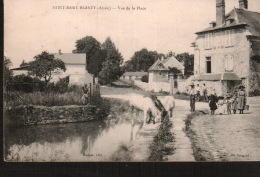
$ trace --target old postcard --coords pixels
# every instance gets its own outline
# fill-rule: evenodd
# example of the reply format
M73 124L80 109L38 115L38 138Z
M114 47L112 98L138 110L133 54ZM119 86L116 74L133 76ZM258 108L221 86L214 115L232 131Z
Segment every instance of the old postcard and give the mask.
M74 162L133 161L137 162L150 161L186 162L201 161L256 161L260 160L260 45L260 5L258 0L50 0L4 0L4 150L4 161L9 162Z

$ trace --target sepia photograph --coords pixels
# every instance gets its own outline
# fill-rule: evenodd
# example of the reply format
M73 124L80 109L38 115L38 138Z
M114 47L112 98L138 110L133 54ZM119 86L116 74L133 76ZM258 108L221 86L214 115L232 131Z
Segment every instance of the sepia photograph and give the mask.
M3 141L5 162L219 162L260 161L260 0L4 0L4 45L3 74Z

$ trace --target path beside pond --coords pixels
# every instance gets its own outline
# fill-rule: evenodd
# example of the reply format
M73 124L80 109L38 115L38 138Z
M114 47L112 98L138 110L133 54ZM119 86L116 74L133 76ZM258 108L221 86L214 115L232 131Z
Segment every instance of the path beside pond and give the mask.
M176 107L174 108L173 115L170 119L172 121L173 125L171 131L174 135L175 141L171 144L174 146L175 150L174 154L168 156L168 161L195 161L195 159L193 153L191 142L184 131L185 127L185 122L184 122L187 116L187 115L191 113L190 110L189 101L183 100L175 100L176 102ZM196 109L203 110L201 109L206 109L208 105L206 103L198 102L200 103L196 103Z

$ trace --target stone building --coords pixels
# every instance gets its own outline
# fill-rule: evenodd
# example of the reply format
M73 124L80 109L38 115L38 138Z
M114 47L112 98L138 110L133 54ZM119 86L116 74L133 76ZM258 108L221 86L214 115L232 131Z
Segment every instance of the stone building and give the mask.
M149 77L149 83L154 82L169 82L170 77L169 76L170 72L169 74L170 69L168 68L172 68L174 67L180 70L182 75L184 74L184 68L183 64L178 61L174 56L163 59L159 59L148 69Z
M216 0L216 21L211 21L209 27L201 31L197 32L197 36L194 47L195 48L194 69L194 77L193 81L196 83L205 83L209 87L214 88L218 95L222 95L229 91L232 92L237 85L242 84L246 87L247 94L260 91L260 73L259 75L260 67L260 13L254 12L248 10L248 0L238 0L239 8L235 8L230 12L226 14L225 11L225 0Z
M163 59L159 59L148 69L148 73L149 89L155 91L155 92L159 92L164 91L173 93L178 91L178 82L180 77L181 79L184 73L184 68L183 64L178 61L174 56ZM182 72L177 75L172 75L170 71L170 68L176 68Z

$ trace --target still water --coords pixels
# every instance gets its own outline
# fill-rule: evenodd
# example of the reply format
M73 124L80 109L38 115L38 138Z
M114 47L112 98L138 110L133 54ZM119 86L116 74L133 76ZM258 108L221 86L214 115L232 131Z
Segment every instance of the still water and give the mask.
M32 126L13 129L7 129L5 137L5 159L8 161L106 161L113 160L113 155L121 145L126 145L135 139L137 132L141 125L137 124L133 125L129 123L118 123L112 122L94 121L96 122L73 123L65 124Z

